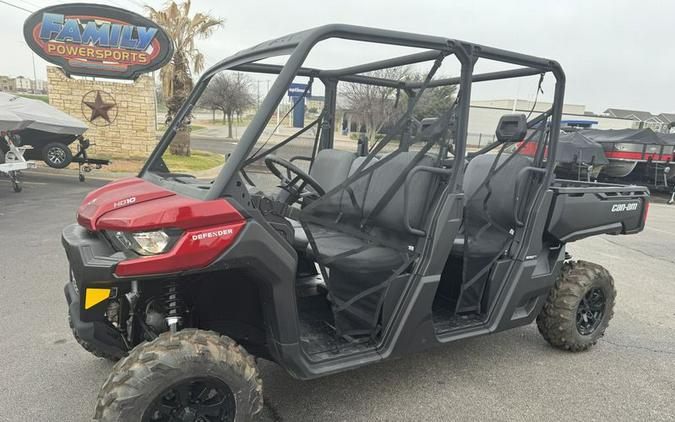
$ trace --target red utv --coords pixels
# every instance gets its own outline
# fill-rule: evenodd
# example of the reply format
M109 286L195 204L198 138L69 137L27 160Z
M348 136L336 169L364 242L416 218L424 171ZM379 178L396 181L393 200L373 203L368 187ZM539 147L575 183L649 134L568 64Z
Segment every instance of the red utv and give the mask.
M261 410L263 395L255 358L271 359L297 378L310 379L401 356L444 343L530 324L536 319L540 332L551 345L570 351L586 350L602 336L613 313L615 293L612 276L600 265L570 259L565 244L593 235L638 233L644 226L649 196L646 188L554 180L554 155L557 146L565 81L561 67L553 61L446 38L343 25L329 25L279 38L233 55L204 73L137 178L111 183L87 196L78 211L78 221L63 230L63 244L70 262L71 278L65 289L73 332L83 347L96 355L119 361L99 393L94 419L109 421L243 421ZM247 129L231 150L216 177L203 179L174 171L165 163L169 146L213 79L226 70L278 75ZM504 116L496 129L497 142L473 154L466 151L467 123L473 83L542 74L553 75L556 88L553 108L528 121L523 114ZM342 83L388 88L397 92L397 114L385 136L368 147L346 148L335 139L336 99ZM325 85L325 106L315 121L286 140L270 143L265 128L295 77ZM332 38L416 48L417 52L351 67L323 69L303 63L316 44ZM459 89L434 119L419 127L412 119L423 93L451 84ZM389 67L427 63L428 73L420 80L399 81L369 76L368 72ZM512 65L510 70L474 74L475 63L492 60ZM435 75L445 61L454 61L461 69L458 77L444 78ZM537 142L532 157L520 153L528 142ZM271 64L269 58L286 55L285 65ZM522 146L504 151L525 137Z

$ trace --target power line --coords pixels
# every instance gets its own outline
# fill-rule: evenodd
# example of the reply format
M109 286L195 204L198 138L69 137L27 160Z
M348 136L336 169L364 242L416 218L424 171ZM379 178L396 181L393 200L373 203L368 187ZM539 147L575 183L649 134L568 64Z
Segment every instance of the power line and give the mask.
M27 4L28 6L35 7L35 8L40 9L44 7L30 1L26 0L21 0L21 2Z
M33 11L25 8L21 6L8 2L4 0L0 0L0 3L13 7L20 10L25 11L29 13L33 13Z

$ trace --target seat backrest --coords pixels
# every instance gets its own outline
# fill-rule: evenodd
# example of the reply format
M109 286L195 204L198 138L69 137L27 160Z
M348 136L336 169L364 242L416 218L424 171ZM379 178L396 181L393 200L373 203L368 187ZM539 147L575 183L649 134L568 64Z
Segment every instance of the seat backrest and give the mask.
M325 192L329 192L341 183L347 178L353 163L356 157L355 153L333 149L323 149L317 153L309 173L322 187ZM342 192L337 193L322 199L320 204L317 204L316 211L325 214L339 214L340 200Z
M327 192L335 187L346 179L357 155L351 152L333 149L323 149L317 153L309 173L322 187Z
M340 210L344 218L351 219L360 219L363 217L362 213L365 197L372 174L367 174L354 181L341 193L340 206ZM353 175L365 161L366 157L361 156L356 158L353 162L349 172L349 176ZM377 157L373 157L364 169L373 165L379 161ZM349 191L354 195L352 200L352 196Z
M318 205L316 210L322 213L341 214L343 224L352 225L358 225L363 217L367 216L375 209L397 179L407 168L416 157L417 152L412 151L400 152L373 171L355 180L342 190L331 197L320 199L325 202ZM436 178L428 172L418 172L411 181L408 200L409 222L414 227L420 227L434 187ZM404 182L401 182L390 200L368 221L368 225L380 229L407 234L403 220L405 211ZM346 175L338 180L338 172L333 172L332 188L341 183L349 176L353 175L362 164L366 157L357 157L351 161L350 168ZM434 162L433 158L425 155L414 166L432 166ZM380 160L373 158L366 167L373 165ZM334 154L325 154L326 159L335 159Z
M370 223L374 226L383 228L397 232L406 233L404 220L405 207L408 207L410 224L414 227L420 227L431 196L433 192L435 176L427 172L417 172L411 180L408 193L407 205L404 196L404 182L402 182L391 198L372 219ZM364 203L364 214L369 215L373 212L396 180L415 159L417 152L407 151L398 154L386 163L375 170L369 184ZM414 166L432 166L434 162L433 158L425 155Z
M497 171L492 176L489 182L490 195L485 208L491 219L503 227L512 227L516 224L514 210L515 204L515 187L517 174L524 168L532 165L532 158L519 154L511 158L506 165L502 165L511 156L507 154L502 154L496 167ZM488 193L488 189L483 185L496 158L495 154L485 154L474 157L468 164L464 175L463 186L465 197L465 213L477 213L481 215L486 213L483 204Z

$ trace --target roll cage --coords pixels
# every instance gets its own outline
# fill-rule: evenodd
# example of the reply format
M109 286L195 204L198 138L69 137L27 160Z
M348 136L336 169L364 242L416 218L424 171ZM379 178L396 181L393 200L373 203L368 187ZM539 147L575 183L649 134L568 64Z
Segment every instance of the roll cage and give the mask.
M560 127L565 84L563 69L554 61L452 39L347 25L327 25L269 41L228 57L205 72L163 136L139 176L181 194L207 200L225 198L249 220L241 236L211 267L230 260L255 263L256 269L267 274L260 291L266 305L264 319L270 333L267 346L273 358L304 379L396 355L464 337L497 331L531 322L541 303L535 299L545 291L562 262L564 247L546 239L543 232L555 164L554 160ZM247 165L273 151L278 144L262 153L254 148L294 78L299 76L321 81L325 87L324 109L312 125L318 125L310 167L321 152L333 150L338 82L390 87L405 93L413 105L426 89L453 85L458 87L455 103L426 131L431 140L415 151L403 150L407 113L393 125L401 135L398 151L376 157L379 147L393 140L389 132L364 157L356 173L295 214L264 214L244 182ZM196 186L150 171L163 163L162 156L185 118L189 116L212 77L222 70L278 75L256 113L213 182ZM555 77L553 107L527 122L529 132L523 143L507 149L513 142L495 142L478 151L467 154L467 134L472 83L540 75L540 83L547 72ZM317 42L334 38L423 49L425 51L338 69L302 67ZM392 174L364 220L335 225L320 216L320 206L340 189L343 199L360 176L376 177L376 172ZM403 224L379 221L368 228L369 216L380 214L395 195L409 195L408 180L423 174L440 181L416 224L411 224L407 198L387 209L385 214L404 212ZM321 299L324 311L329 301L332 315L314 316L296 290L303 278L303 261L315 275L317 265L329 294ZM427 62L435 63L423 80L389 80L368 75L370 71ZM299 249L280 229L289 217L299 222L310 244ZM439 62L455 56L461 67L458 77L434 78ZM475 65L482 60L506 63L514 69L474 74ZM450 295L453 305L435 303L445 286L462 290ZM334 321L330 337L320 333L312 321ZM341 319L346 312L367 314L368 324L352 324L352 317ZM491 195L512 198L496 215ZM530 141L538 142L532 158L517 153ZM281 55L288 57L284 66L259 62L263 59ZM443 143L453 142L454 160L443 160ZM337 354L327 351L335 345L329 337L342 339ZM434 144L440 146L436 160L426 154ZM468 194L466 180L483 180ZM376 262L362 259L364 254L379 255ZM443 279L460 273L454 284ZM365 204L371 188L366 188L361 205ZM396 163L397 155L413 158ZM354 304L367 301L367 309ZM319 344L321 349L311 350L311 344ZM499 146L498 154L486 154ZM405 189L394 189L402 181Z
M206 71L200 78L192 92L167 129L138 176L164 185L171 184L148 170L161 161L163 155L183 121L192 111L213 76L223 70L277 74L278 76L234 150L208 190L189 192L176 184L172 187L207 200L222 197L228 186L244 166L248 157L290 84L297 75L320 79L326 87L326 101L318 149L328 148L333 144L334 122L338 82L350 82L396 88L411 94L420 89L442 86L457 85L462 93L455 110L454 153L455 157L464 157L466 153L467 127L472 83L552 73L556 79L553 107L529 124L532 126L549 118L550 137L548 141L547 154L554 157L558 141L564 93L565 75L560 65L555 61L453 39L380 29L340 24L322 26L264 42L226 58ZM333 38L424 49L428 51L337 69L322 69L303 67L303 62L318 42ZM459 77L432 80L423 88L423 81L398 81L372 77L364 74L376 70L434 60L440 55L456 57L462 66ZM478 60L488 60L520 66L514 69L478 74L474 74L473 69ZM259 63L263 59L286 54L290 56L284 66ZM548 185L553 178L554 162L547 160L542 184ZM449 184L455 191L461 182L463 171L459 168L451 174ZM536 156L543 160L544 146L540 145ZM497 146L491 145L479 152L484 152Z

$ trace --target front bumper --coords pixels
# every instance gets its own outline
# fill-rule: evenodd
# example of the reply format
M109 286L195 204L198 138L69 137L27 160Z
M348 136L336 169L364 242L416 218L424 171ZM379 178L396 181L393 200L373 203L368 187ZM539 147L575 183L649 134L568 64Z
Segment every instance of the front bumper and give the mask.
M112 283L115 279L114 271L117 264L127 258L122 252L116 252L107 241L101 238L98 234L89 232L83 227L77 224L71 224L62 230L62 243L71 267L72 275L76 280L79 290L83 291L84 285L91 287L98 284Z
M122 338L121 334L104 320L87 322L82 320L80 316L81 305L79 296L76 292L73 283L69 281L64 288L65 294L69 309L69 314L72 324L73 330L77 336L91 348L105 353L107 355L118 358L124 357L127 352L127 348Z
M103 300L87 309L83 306L85 302L88 288L110 288L117 292L124 288L125 283L115 279L113 274L116 264L125 258L124 254L114 251L106 241L75 223L64 228L62 235L62 243L70 263L71 279L64 289L74 333L91 348L103 352L107 355L115 357L122 357L126 355L127 347L120 332L110 325L105 316L108 300Z

